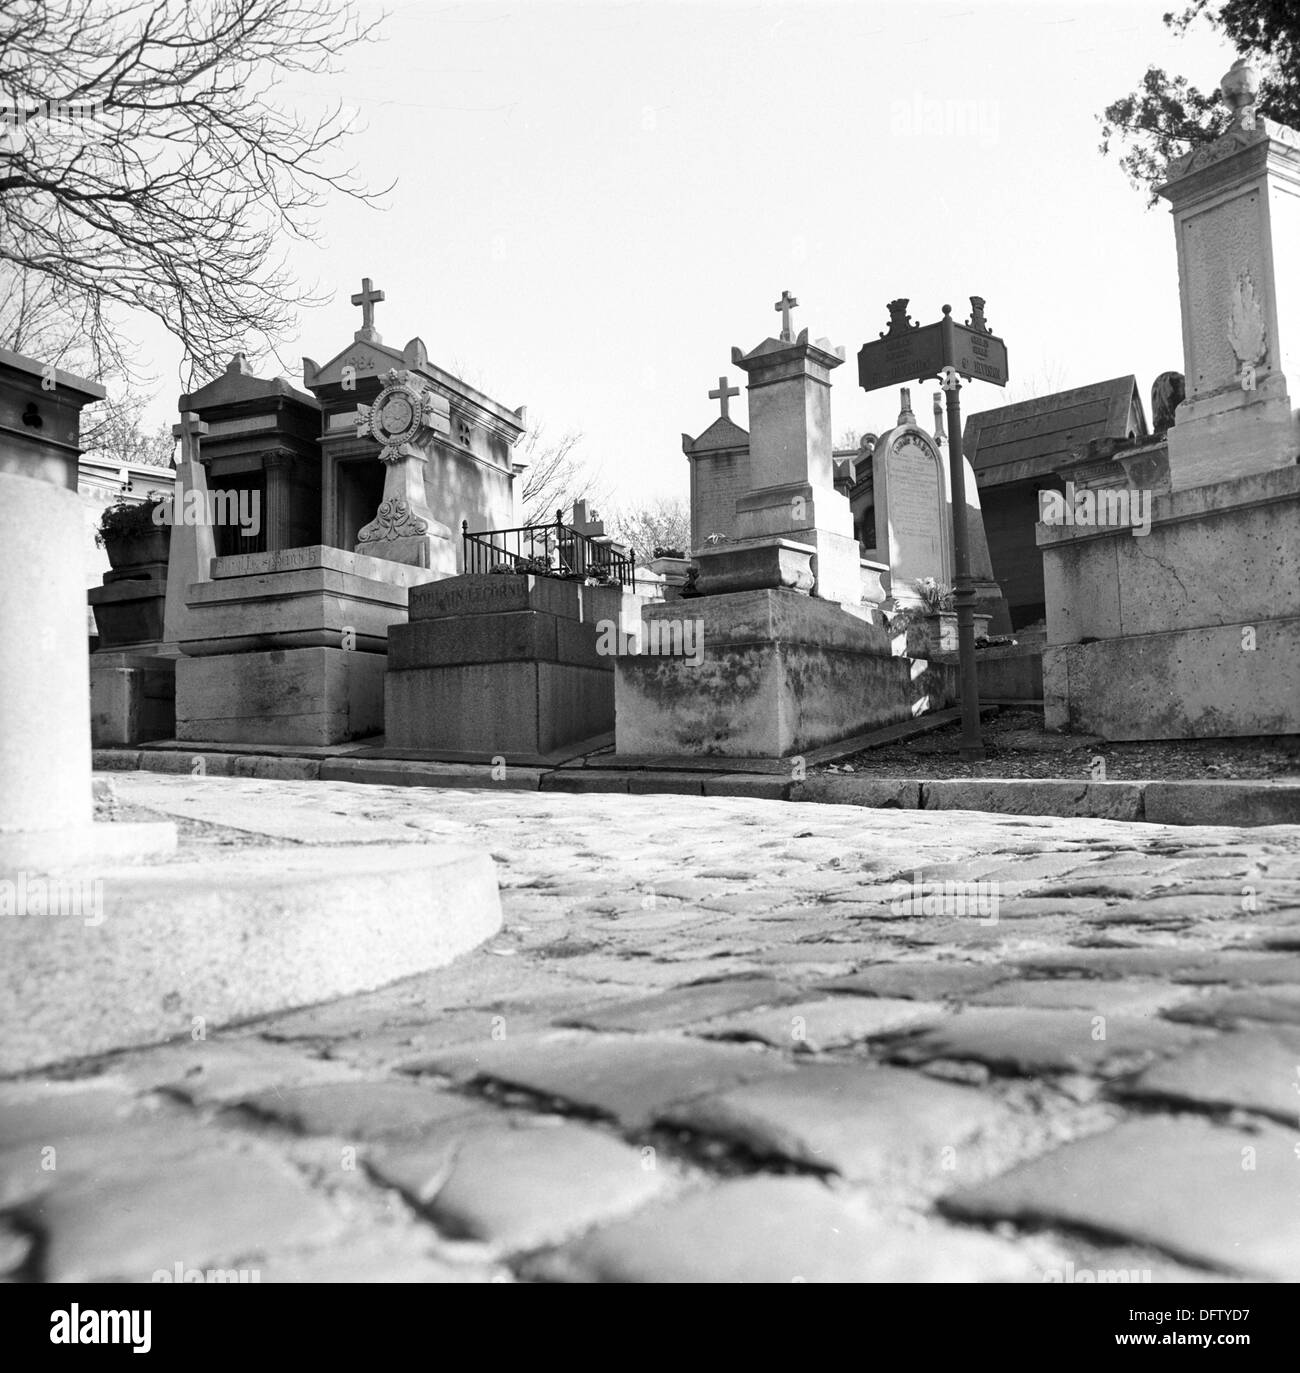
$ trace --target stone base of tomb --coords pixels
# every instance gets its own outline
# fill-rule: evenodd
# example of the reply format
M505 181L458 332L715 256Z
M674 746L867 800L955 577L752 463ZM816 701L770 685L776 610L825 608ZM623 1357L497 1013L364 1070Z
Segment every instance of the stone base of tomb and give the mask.
M1237 385L1197 399L1186 400L1178 407L1176 422L1167 435L1169 481L1173 490L1183 490L1294 464L1300 454L1300 422L1287 391L1286 378L1279 372L1261 378L1257 390L1245 392Z
M651 642L652 621L695 616L703 656L627 656L616 659L616 750L618 754L786 758L948 706L958 698L958 674L955 665L895 655L887 630L850 613L839 605L788 589L767 587L703 597L671 606L648 606L642 613L645 641Z
M173 737L175 730L175 658L156 656L151 649L98 651L90 657L89 666L92 745L98 748L132 744Z
M1045 576L1048 638L1043 658L1043 709L1047 728L1090 733L1117 740L1300 734L1300 539L1300 467L1292 466L1153 496L1150 534L1135 536L1128 527L1037 526Z
M517 760L546 757L566 745L612 731L614 719L613 662L625 628L636 629L643 599L612 587L592 587L573 581L501 574L471 574L412 590L409 622L390 631L385 711L385 750Z
M335 648L315 647L182 658L176 664L176 739L184 742L305 745L322 747L379 734L384 727L384 654Z
M188 742L327 745L375 735L383 730L383 677L389 627L406 621L408 591L439 578L434 571L320 545L273 553L240 555L212 560L212 581L191 584L186 598L195 637L182 641L176 672L176 739Z
M355 844L333 847L267 847L145 868L96 867L44 876L26 864L2 889L29 916L0 919L0 1074L23 1072L94 1054L211 1031L224 1025L373 989L446 964L499 931L501 912L494 866L486 851L411 844ZM167 830L175 841L175 826L99 825L100 831Z
M996 645L977 651L976 656L979 697L982 702L1013 702L1040 703L1043 698L1043 646L1039 644L1018 643L1013 645Z

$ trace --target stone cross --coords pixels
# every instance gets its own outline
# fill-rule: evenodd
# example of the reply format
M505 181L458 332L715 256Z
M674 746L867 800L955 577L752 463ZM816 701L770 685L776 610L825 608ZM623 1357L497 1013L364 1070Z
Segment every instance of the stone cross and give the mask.
M374 333L374 305L385 300L385 293L381 290L373 290L371 278L363 278L361 292L351 295L351 301L353 305L361 307L363 314L362 333Z
M728 386L727 376L723 375L718 378L718 388L708 392L709 398L720 400L721 410L721 417L725 419L729 418L729 397L739 396L739 389Z
M781 312L783 321L780 335L781 341L793 341L794 335L791 327L790 314L792 309L800 303L785 289L780 299L774 305L775 310Z
M195 412L182 412L179 423L172 427L173 436L181 441L180 463L199 462L200 438L208 433L209 425L201 420Z

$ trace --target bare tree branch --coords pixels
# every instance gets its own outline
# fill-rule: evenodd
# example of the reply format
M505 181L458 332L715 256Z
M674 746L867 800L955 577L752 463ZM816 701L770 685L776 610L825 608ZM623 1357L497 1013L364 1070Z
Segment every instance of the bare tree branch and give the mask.
M107 7L95 0L9 0L0 46L0 88L12 102L0 119L0 259L22 276L47 279L86 330L86 344L100 365L115 358L112 307L144 311L162 322L184 347L190 380L211 374L234 348L264 354L292 332L300 308L320 298L296 287L282 259L285 240L312 238L315 213L333 191L367 202L375 200L336 159L348 122L342 110L306 121L276 100L273 86L287 73L325 74L345 50L374 36L378 21L363 24L347 0L135 0Z

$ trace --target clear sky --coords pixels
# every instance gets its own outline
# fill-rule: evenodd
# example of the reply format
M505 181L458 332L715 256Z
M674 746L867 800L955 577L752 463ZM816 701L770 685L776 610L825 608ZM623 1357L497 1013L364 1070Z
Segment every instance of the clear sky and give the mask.
M689 473L679 434L698 434L718 412L706 395L723 372L740 385L730 346L752 347L780 326L772 304L787 287L800 301L794 323L847 348L831 397L835 431L882 429L895 420L897 394L857 388L855 351L885 327L887 300L906 295L914 321L929 323L947 302L964 321L972 293L986 297L988 324L1008 342L1013 398L1135 372L1145 401L1155 373L1182 365L1175 249L1168 213L1129 187L1115 159L1099 155L1100 110L1134 87L1152 61L1212 88L1233 57L1206 32L1177 41L1159 21L1171 0L1014 4L983 0L910 0L909 4L797 2L583 3L411 0L390 7L382 42L352 51L336 78L276 87L277 98L308 111L335 97L360 112L349 151L372 186L399 179L381 212L337 198L322 215L320 243L293 247L289 260L303 279L334 290L334 302L303 316L299 342L282 353L284 371L301 385L299 356L332 357L361 321L348 299L365 274L387 293L375 322L390 344L421 335L433 359L556 433L576 429L615 501L685 493ZM158 331L140 331L162 383L158 419L172 412L178 354ZM964 413L1003 402L996 388L976 383L963 389ZM913 399L929 415L929 386ZM746 423L743 389L732 416Z

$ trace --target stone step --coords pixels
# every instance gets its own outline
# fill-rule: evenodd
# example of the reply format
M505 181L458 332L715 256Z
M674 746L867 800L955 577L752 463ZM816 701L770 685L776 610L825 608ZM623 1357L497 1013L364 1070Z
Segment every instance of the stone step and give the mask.
M17 908L0 921L0 1073L13 1074L95 1054L177 1038L201 1038L217 1027L378 987L444 965L499 931L501 911L494 865L485 850L414 843L347 844L334 847L269 847L146 868L117 867L91 877L6 875L0 897Z

